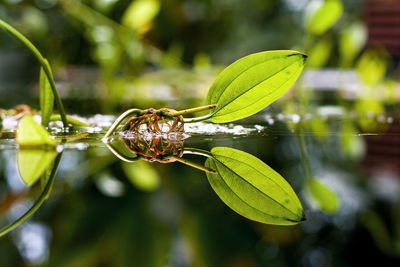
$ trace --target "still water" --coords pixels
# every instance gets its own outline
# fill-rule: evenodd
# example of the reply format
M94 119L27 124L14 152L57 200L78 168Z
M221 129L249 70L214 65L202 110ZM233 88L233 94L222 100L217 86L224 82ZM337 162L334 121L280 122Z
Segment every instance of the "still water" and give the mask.
M128 163L109 146L126 148L122 154L130 153L121 135L113 136L107 145L101 140L113 120L113 116L97 116L82 118L92 127L76 129L64 135L56 123L50 130L64 145L58 146L56 151L23 151L18 149L14 137L16 122L12 117L4 119L0 142L0 226L3 230L12 225L18 226L0 239L0 266L28 266L32 265L51 266L357 266L378 258L383 266L394 266L400 261L400 119L390 115L375 117L362 117L346 114L336 107L322 109L318 114L300 116L296 114L261 113L237 124L216 125L209 123L186 124L184 136L170 138L163 147L174 157L167 160L136 160ZM282 176L300 199L306 220L291 226L271 225L253 221L237 213L210 184L203 166L207 158L198 153L183 153L190 148L209 152L216 147L225 147L243 151L259 159ZM25 215L32 215L26 220L20 220Z

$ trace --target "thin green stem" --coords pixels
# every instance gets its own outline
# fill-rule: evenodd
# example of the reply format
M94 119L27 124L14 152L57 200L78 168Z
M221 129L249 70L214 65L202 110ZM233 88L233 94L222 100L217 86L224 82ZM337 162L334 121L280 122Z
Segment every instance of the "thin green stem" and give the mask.
M115 156L123 161L131 163L132 162L134 162L141 158L138 154L135 158L126 157L128 156L123 155L116 150L110 143L105 143L108 148Z
M177 115L183 115L195 112L207 110L214 109L217 107L217 104L211 104L213 105L209 105L193 108L184 110L175 112L170 114L174 116ZM191 123L200 122L211 118L214 114L214 112L213 112L206 115L198 117L190 118L185 118L183 119L184 123Z
M70 124L74 126L85 127L89 127L89 125L83 122L73 118L69 116L66 116L67 122ZM53 115L51 115L50 120L51 121L57 121L61 120L61 116L57 114Z
M105 138L109 137L118 127L122 122L125 119L129 116L134 114L137 115L143 113L143 110L139 109L130 109L126 111L117 118L107 132L104 137ZM106 139L103 139L103 143L104 141Z
M174 156L172 156L173 159L184 164L189 166L200 170L206 172L215 174L216 172L215 170L211 169L196 163L192 162L188 160L184 159Z
M216 103L211 105L209 105L198 107L192 108L179 111L169 113L173 116L184 115L191 113L203 111L213 109L217 107Z
M49 64L47 63L45 59L34 45L25 37L19 32L11 26L4 21L0 19L0 27L4 29L8 32L23 44L27 49L31 51L33 55L34 55L41 65L47 77L49 82L57 104L64 127L67 127L67 121L65 112L64 107L61 100L56 87Z
M204 116L192 118L184 118L184 123L191 123L200 122L211 118L214 114L215 113L211 113L209 114L208 114Z
M38 210L45 200L49 197L52 187L54 183L55 177L61 157L62 153L59 153L55 159L53 167L47 183L40 196L29 210L19 218L12 223L0 229L0 237L4 236L5 235L16 228L17 227L22 223L24 222Z
M204 150L196 148L184 148L184 154L190 154L203 156L209 158L213 157L213 154L212 156L211 152Z

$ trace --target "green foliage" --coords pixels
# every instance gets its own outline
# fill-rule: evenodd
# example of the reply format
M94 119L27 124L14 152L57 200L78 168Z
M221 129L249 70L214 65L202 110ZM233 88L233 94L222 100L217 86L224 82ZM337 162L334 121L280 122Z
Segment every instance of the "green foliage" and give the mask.
M55 98L60 114L64 127L68 126L67 125L67 121L63 105L58 93L51 70L50 66L45 58L41 54L37 48L23 35L13 27L4 21L0 19L0 28L4 29L19 41L23 46L27 48L38 61L40 63L44 73L46 74L49 84Z
M366 42L367 38L367 33L366 29L364 25L360 23L355 23L348 26L341 32L339 40L340 62L340 67L351 67L353 64L356 57L361 50L364 46Z
M237 120L251 115L261 110L282 96L294 83L302 71L305 63L306 55L295 51L285 50L280 51L269 51L253 54L240 59L229 66L216 78L209 91L207 97L206 104L218 104L211 119L214 123L222 123Z
M310 120L311 121L306 122L307 126L318 140L322 142L326 141L328 139L329 131L329 127L327 121L322 119L318 117L315 117Z
M332 40L329 38L323 38L319 40L318 40L314 46L311 49L308 54L310 55L308 59L307 65L309 68L313 68L318 69L324 66L329 59L330 56L332 51Z
M17 152L17 164L19 173L21 178L25 184L25 185L30 186L36 182L51 166L57 154L57 151L42 150L22 149Z
M311 34L316 35L320 35L324 33L332 27L337 21L341 15L343 10L343 6L341 2L337 0L326 0L319 8L312 10L310 15L307 18L306 25L307 31Z
M309 192L313 198L317 203L320 209L328 213L334 213L338 210L339 204L338 198L337 197L334 192L333 192L328 188L317 180L315 179L309 179L306 184L306 187Z
M53 110L54 104L54 94L52 93L51 86L45 73L42 67L40 71L39 90L40 101L41 115L41 122L42 126L47 127L47 126L50 121L51 114ZM45 60L45 63L48 64L47 60Z
M303 209L301 204L294 191L284 178L260 160L253 156L244 152L235 149L223 147L216 147L211 150L212 157L208 158L205 165L209 168L216 170L217 173L207 173L208 179L213 189L225 204L241 215L249 219L268 224L287 225L297 224L304 219Z
M142 32L147 30L148 26L160 10L161 4L159 0L136 0L131 2L131 3L126 10L123 16L122 20L122 24L138 32Z
M365 131L371 131L384 130L379 126L379 122L376 119L377 116L385 113L385 108L382 102L375 98L360 98L362 99L357 99L354 106L354 110L359 114L359 118L356 119L361 129Z
M389 57L386 51L380 50L366 50L361 57L357 63L356 69L359 76L363 82L367 85L372 86L376 86L384 79L387 69Z
M58 144L55 141L51 139L49 134L44 127L36 123L31 115L25 115L20 121L18 126L16 140L19 145L23 147L28 146L26 147L33 146L54 146Z
M133 163L123 163L123 169L125 173L134 186L142 190L147 191L152 191L156 190L159 186L160 182L160 178L156 170L150 166L148 162L142 161L138 161Z
M351 121L347 120L346 120L342 123L342 127L340 131L340 147L344 155L353 159L358 159L362 158L365 154L366 146L365 142L362 136L359 136L357 131L355 127Z

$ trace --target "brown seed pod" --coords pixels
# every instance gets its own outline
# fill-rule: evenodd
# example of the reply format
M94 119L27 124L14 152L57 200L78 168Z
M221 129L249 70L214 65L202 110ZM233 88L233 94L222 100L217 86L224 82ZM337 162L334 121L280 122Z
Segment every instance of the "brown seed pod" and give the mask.
M163 133L164 127L167 127L166 133L168 134L173 132L176 133L184 133L184 123L182 115L178 115L174 116L170 115L177 111L176 110L165 108L160 109L156 110L152 108L147 109L143 115L131 117L125 124L123 127L123 131L126 131L130 133L138 133L142 132L157 133ZM140 129L141 125L146 125L146 129L142 130Z

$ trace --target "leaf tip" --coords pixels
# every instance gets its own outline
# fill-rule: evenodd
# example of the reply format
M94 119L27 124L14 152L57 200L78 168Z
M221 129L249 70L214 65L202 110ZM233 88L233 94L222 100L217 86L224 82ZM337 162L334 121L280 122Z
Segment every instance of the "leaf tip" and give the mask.
M305 214L303 210L302 212L302 216L300 220L300 222L303 222L307 220Z
M305 63L308 57L309 56L305 54L300 52L298 52L288 55L288 57L293 56L301 56L303 59L303 63Z

